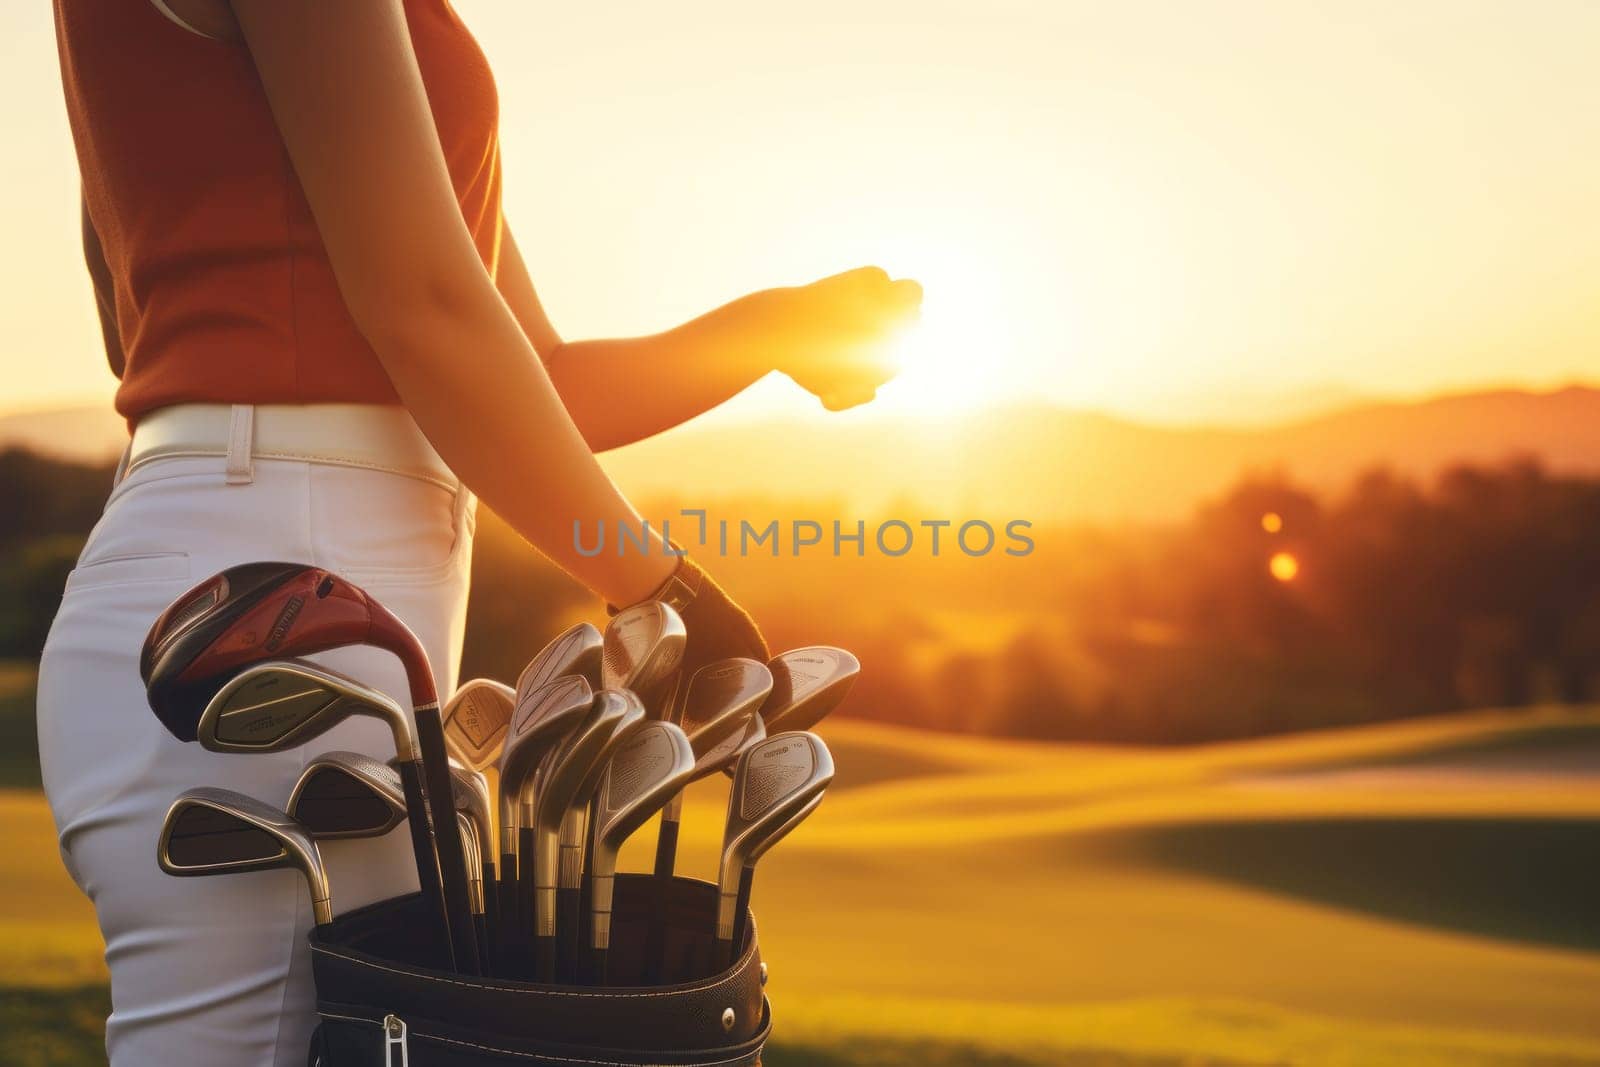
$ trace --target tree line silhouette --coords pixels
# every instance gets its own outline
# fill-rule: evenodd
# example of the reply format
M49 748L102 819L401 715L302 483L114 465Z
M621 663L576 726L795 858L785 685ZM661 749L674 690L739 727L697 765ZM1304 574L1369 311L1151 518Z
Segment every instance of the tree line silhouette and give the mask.
M1359 723L1473 707L1600 701L1600 479L1554 476L1531 461L1489 468L1457 467L1424 484L1376 469L1340 492L1318 494L1282 476L1249 476L1180 525L1036 527L1037 550L1025 559L950 557L705 559L706 564L755 613L776 649L820 641L850 647L866 666L847 711L857 715L937 729L1033 738L1178 744ZM13 450L0 455L0 658L36 659L66 578L110 488L111 471ZM487 513L480 523L463 674L514 679L524 661L550 636L577 618L605 621L598 603ZM823 502L723 501L723 512L828 514Z

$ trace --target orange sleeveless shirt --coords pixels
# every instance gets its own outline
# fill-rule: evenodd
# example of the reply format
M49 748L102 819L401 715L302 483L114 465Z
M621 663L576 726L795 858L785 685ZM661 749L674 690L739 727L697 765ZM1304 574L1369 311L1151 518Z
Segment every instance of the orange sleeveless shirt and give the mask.
M147 0L53 0L66 103L82 175L85 203L108 264L124 363L115 406L130 421L155 408L182 402L265 403L398 403L392 384L346 310L325 250L245 46L203 38L171 21ZM404 0L410 34L461 211L487 269L494 272L501 225L497 95L491 72L474 39L445 0Z

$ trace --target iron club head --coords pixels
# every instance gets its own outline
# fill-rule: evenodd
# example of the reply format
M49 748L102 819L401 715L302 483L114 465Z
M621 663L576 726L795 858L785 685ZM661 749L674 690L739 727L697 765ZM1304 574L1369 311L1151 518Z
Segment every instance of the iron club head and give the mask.
M362 838L382 836L407 819L408 812L400 773L394 766L361 753L334 750L318 756L303 770L292 791L287 813L319 839Z
M557 747L568 731L591 706L595 694L584 677L574 675L558 678L528 692L519 698L499 760L499 803L503 849L515 839L520 814L526 814L531 822L532 785L534 773L545 756ZM526 795L529 810L519 809L519 803Z
M791 818L822 794L833 779L834 765L826 745L817 736L800 731L774 735L748 749L740 756L730 796L719 870L719 900L716 939L727 944L724 954L734 951L740 881L763 853L792 828Z
M515 688L515 696L518 703L530 692L563 675L577 675L583 677L593 688L600 688L600 669L603 641L602 633L589 622L581 622L571 627L553 639L531 659L518 678Z
M860 663L854 655L843 649L830 646L811 646L783 652L768 662L773 681L771 692L760 713L770 734L811 729L844 700L860 673Z
M555 933L557 875L561 885L577 886L581 870L583 831L581 815L611 754L648 720L644 706L632 691L617 689L598 692L591 707L550 760L540 782L534 810L534 932L542 957L540 967L549 977L549 952Z
M618 852L626 840L689 782L695 770L694 750L682 729L668 722L649 721L618 749L606 768L596 795L594 849L591 859L593 894L592 948L600 950L608 949L612 893Z
M377 717L390 727L398 758L410 762L418 758L418 744L410 716L388 695L329 669L297 659L258 662L234 674L207 703L196 724L195 737L207 750L241 753L278 751L308 742L354 714Z
M281 811L243 794L216 788L198 788L179 795L166 814L158 843L158 864L163 871L174 876L206 876L286 868L301 871L309 887L315 922L320 926L333 920L326 870L312 834Z
M601 674L602 687L610 689L629 689L643 693L664 681L681 662L687 639L686 629L676 611L661 601L647 601L625 609L612 618L603 635Z
M496 763L514 708L514 690L502 683L482 677L463 683L442 707L441 713L446 744L451 756L477 772Z
M682 727L698 757L707 755L744 727L770 693L773 681L769 668L757 661L741 658L733 658L705 665L695 672L673 711L673 719Z

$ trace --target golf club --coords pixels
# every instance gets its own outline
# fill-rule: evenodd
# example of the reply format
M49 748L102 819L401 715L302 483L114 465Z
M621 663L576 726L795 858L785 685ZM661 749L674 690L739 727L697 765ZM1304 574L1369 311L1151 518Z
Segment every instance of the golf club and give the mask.
M793 817L824 792L833 777L833 761L825 744L812 733L790 732L772 736L746 750L740 757L730 796L718 878L719 896L716 935L719 964L730 967L743 938L745 921L737 909L740 898L748 898L757 859L794 827Z
M764 722L759 715L752 715L741 730L737 731L712 748L702 759L705 764L725 768L731 777L739 759L745 751L768 738Z
M200 714L193 731L194 738L207 750L234 753L274 752L304 744L352 716L371 716L385 721L394 739L398 771L407 810L418 817L408 819L419 883L427 915L439 915L440 934L447 949L453 948L453 930L446 917L440 866L427 814L422 767L411 719L390 696L338 673L303 661L286 659L254 663L234 673L217 691Z
M486 973L490 973L491 928L494 922L487 901L486 887L495 885L495 872L493 854L491 803L487 778L479 771L451 763L453 801L458 813L469 817L472 829L471 845L468 849L469 893L478 897L473 909L480 949L480 958Z
M730 776L742 753L766 739L767 735L763 721L759 714L751 714L742 725L696 760L700 767L723 768ZM657 894L657 920L649 925L645 950L647 965L646 979L653 982L658 980L666 965L666 934L665 895ZM660 844L658 840L657 863L659 872L662 859Z
M785 651L767 662L773 678L772 690L759 712L768 736L788 731L811 729L843 701L860 673L860 663L854 655L843 649L831 646L811 646ZM730 760L724 767L731 778L734 763Z
M479 969L471 941L462 844L449 804L447 758L435 683L424 649L402 621L359 587L322 568L297 563L267 562L239 565L220 572L175 600L153 625L141 650L140 669L151 708L179 740L193 740L198 714L236 672L261 660L300 657L351 645L372 645L398 657L406 673L429 806L425 809L438 849L445 917L452 934L447 945L455 966L472 974ZM458 936L466 945L453 945Z
M478 677L461 685L443 707L441 714L446 743L451 756L476 771L482 771L496 762L514 708L515 698L513 690L502 683Z
M571 897L563 911L576 918L579 913L577 896L581 877L584 810L608 759L647 719L645 710L635 693L621 689L605 689L595 694L592 706L550 758L541 777L533 811L534 895L534 942L535 978L547 981L555 976L558 903L558 887Z
M774 682L766 665L750 659L734 658L705 665L698 670L668 710L667 719L679 724L687 736L698 761L690 782L721 769L723 764L707 759L724 741L742 729L767 697ZM655 874L661 878L671 877L674 869L683 796L681 791L664 806L657 844Z
M191 790L177 797L165 816L158 843L158 864L165 873L177 876L207 876L277 869L298 869L309 886L314 922L320 927L332 922L332 909L326 870L312 834L285 814L253 798L232 791L210 787Z
M811 729L844 700L860 673L860 664L856 657L844 649L828 646L811 646L783 652L768 662L773 681L771 692L760 712L769 734Z
M335 751L321 754L305 767L292 790L287 809L288 814L319 840L378 837L384 835L409 817L400 770L363 753Z
M571 627L553 639L531 659L518 678L515 688L515 698L519 702L530 692L563 675L580 675L594 688L600 688L600 669L603 640L601 632L588 622L581 622Z
M498 940L508 957L501 973L509 973L514 948L532 936L531 894L533 854L532 809L536 771L543 758L559 745L569 729L588 711L594 699L590 684L581 676L564 676L527 692L519 699L500 758L498 803L501 831L501 859L498 910L501 927Z
M676 610L659 601L647 601L622 610L613 617L603 633L601 686L610 689L631 689L645 698L669 678L681 662L688 635Z
M592 975L598 984L606 983L611 913L617 855L625 840L687 784L696 770L694 751L688 736L676 724L654 721L647 723L611 757L597 789L590 860L591 868L590 946Z
M486 962L491 943L488 939L485 904L484 883L479 865L469 859L466 864L464 873L468 887L469 909L477 935L480 957L484 962L484 973L492 976L493 970ZM476 824L466 810L458 810L456 814L458 829L462 836L466 850L470 853L480 848Z
M739 886L734 908L735 926L729 950L734 952L743 941L743 927L747 920L752 895L754 867L757 861L811 815L821 804L825 795L825 790L819 792L792 814L776 832L766 837L747 860L740 877Z

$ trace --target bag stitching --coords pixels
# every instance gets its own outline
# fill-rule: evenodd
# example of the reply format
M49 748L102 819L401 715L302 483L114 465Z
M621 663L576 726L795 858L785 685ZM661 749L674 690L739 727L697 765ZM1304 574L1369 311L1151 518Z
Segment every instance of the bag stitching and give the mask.
M672 997L687 993L716 988L727 983L725 978L699 985L680 986L658 992L640 992L628 993L573 991L550 989L538 989L539 995L593 999L616 1000ZM312 945L313 951L359 965L406 977L418 977L417 972L397 968L347 955L322 946ZM427 980L438 981L473 989L489 989L506 992L520 993L533 992L526 986L504 986L481 981L469 982L457 978L429 975Z
M408 1027L407 1034L431 1041L478 1049L492 1054L559 1063L576 1063L589 1064L595 1067L673 1067L665 1064L643 1064L575 1057L569 1054L558 1057L539 1053L525 1052L432 1034L422 1030L412 1030ZM700 1061L691 1067L716 1067L723 1064L735 1064L748 1061L751 1053L743 1053L733 1056L710 1061ZM318 1011L322 1018L364 1023L382 1028L382 1023L376 1020L322 1011Z

